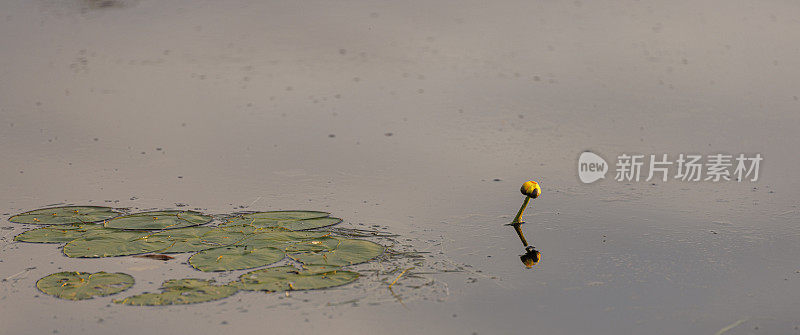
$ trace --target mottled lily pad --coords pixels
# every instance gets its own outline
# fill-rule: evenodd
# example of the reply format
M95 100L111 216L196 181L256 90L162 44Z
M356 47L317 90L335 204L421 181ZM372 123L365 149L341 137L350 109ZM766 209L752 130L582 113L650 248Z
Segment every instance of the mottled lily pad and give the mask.
M282 221L273 226L274 227L286 228L286 229L298 231L326 227L338 224L342 222L341 218L329 217L325 217L323 218L315 218L302 220L292 221Z
M90 299L96 296L105 296L117 293L125 290L131 287L134 283L134 278L127 274L121 273L111 273L101 272L93 273L71 272L61 272L52 274L40 279L36 284L37 288L44 293L53 296L63 299L74 300L81 300Z
M288 220L301 220L317 218L328 217L330 213L318 211L268 211L266 212L259 212L249 213L241 215L241 217L249 219L265 219Z
M121 215L115 209L107 207L93 206L64 206L34 210L12 216L9 221L16 223L31 224L61 225L66 224L71 224L92 223L110 219Z
M294 290L307 290L328 288L342 285L350 283L354 281L360 276L355 272L341 270L339 266L309 266L302 270L296 268L291 266L283 266L263 269L250 272L240 276L239 282L236 283L241 290L255 290L272 292Z
M341 239L335 238L328 236L317 238L300 241L297 241L286 245L284 250L288 253L320 252L331 251L337 248L341 244Z
M271 247L283 250L290 245L304 241L320 238L330 235L330 232L302 231L291 231L284 229L262 229L255 233L247 236L247 237L236 243L236 245L241 245L255 247Z
M199 270L208 272L215 271L229 271L253 268L272 264L285 258L285 253L281 250L274 248L257 248L245 246L228 246L202 251L190 257L189 260L190 265Z
M169 280L164 282L161 287L162 293L146 293L129 297L119 300L114 300L115 303L122 304L142 306L172 305L200 303L217 300L230 296L238 292L238 288L230 285L214 285L214 280L188 279L183 279L179 280Z
M201 213L193 211L153 211L128 215L115 218L105 222L105 227L110 228L128 230L157 230L181 228L200 225L210 222L212 218Z
M346 266L366 262L381 255L384 251L384 247L380 245L366 240L346 239L340 239L337 246L333 249L328 251L293 253L289 255L290 258L307 265L325 265Z
M97 224L71 224L67 225L56 225L29 230L13 237L15 241L34 243L65 243L81 237L93 231L103 229L103 225Z
M178 253L195 252L219 247L219 245L206 243L200 238L213 229L209 227L188 227L163 231L150 235L150 238L157 239L164 239L169 245L166 249L159 251L162 253Z
M229 220L228 224L248 224L263 228L283 228L291 230L304 230L324 227L340 223L342 219L329 217L330 213L317 211L269 211L267 212L257 212L244 214L234 217Z
M145 232L140 232L116 230L109 229L110 232L92 233L67 243L64 247L63 252L68 257L94 258L101 257L110 257L131 255L155 252L169 248L171 243L166 238L152 238Z
M223 246L231 245L240 241L259 230L260 228L250 225L226 225L224 226L216 227L201 236L201 241L210 245Z

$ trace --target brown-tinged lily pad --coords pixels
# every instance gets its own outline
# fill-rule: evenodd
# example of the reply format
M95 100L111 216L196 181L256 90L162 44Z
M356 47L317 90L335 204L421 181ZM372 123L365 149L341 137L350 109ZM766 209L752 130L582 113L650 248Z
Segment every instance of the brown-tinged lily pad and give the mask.
M314 251L288 254L290 258L307 265L323 265L346 266L365 262L380 256L384 251L384 247L376 243L364 240L350 239L338 239L336 247L332 249L318 252Z
M267 247L259 248L244 246L228 246L202 251L188 258L191 266L199 270L208 272L219 271L227 271L247 269L268 265L279 261L285 258L285 254L282 250Z
M159 251L162 253L180 253L195 252L215 248L220 246L219 244L205 243L201 237L213 229L211 227L199 226L166 230L149 235L150 238L157 239L164 239L169 245L166 249Z
M272 211L270 212L259 212L243 214L229 219L226 225L237 225L244 224L251 225L262 228L283 228L291 230L305 230L331 226L339 223L343 220L333 217L329 217L330 213L315 211Z
M170 211L155 211L139 213L118 217L105 222L105 227L110 228L128 230L155 230L174 229L200 225L210 222L213 218L195 211L182 211L172 210Z
M104 221L119 216L121 213L112 208L97 206L61 206L34 210L15 215L9 218L9 221L16 223L31 224L56 225L90 223Z
M331 235L331 232L311 231L292 231L284 229L279 229L265 228L247 236L243 239L237 242L235 245L242 245L254 247L270 247L284 250L291 245L305 241L322 238Z
M68 224L66 225L55 225L29 230L15 236L14 239L16 241L32 243L65 243L86 235L94 231L103 229L103 225L97 224Z
M161 286L162 293L145 293L113 301L119 304L142 306L174 305L199 303L217 300L230 296L238 292L238 288L230 285L215 285L213 280L191 279L185 279L175 280L166 280Z
M60 272L52 274L40 279L36 284L37 288L44 293L53 296L63 299L74 300L81 300L90 299L96 296L105 296L117 293L125 290L131 287L135 283L134 278L127 274L121 273L113 273L99 272L95 273L79 272Z
M170 247L170 243L167 239L155 237L151 237L145 232L126 231L109 229L109 232L96 233L92 233L71 241L64 246L63 253L68 257L91 258L124 256L155 252L164 250Z
M342 270L337 266L308 266L303 269L298 269L292 266L280 266L253 271L242 275L236 285L243 290L255 290L272 292L294 290L304 290L321 289L344 285L355 281L360 275L355 272Z

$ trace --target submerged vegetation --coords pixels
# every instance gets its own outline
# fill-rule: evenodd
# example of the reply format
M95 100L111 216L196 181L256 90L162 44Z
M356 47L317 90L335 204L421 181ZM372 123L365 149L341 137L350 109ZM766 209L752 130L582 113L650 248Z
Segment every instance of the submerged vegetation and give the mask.
M163 282L160 293L145 293L113 301L117 303L132 305L164 305L197 303L222 299L241 290L275 292L281 291L322 289L348 284L358 279L359 273L342 268L372 260L382 255L387 248L374 242L358 239L358 231L345 229L313 230L338 224L342 221L325 212L313 211L278 211L243 213L214 217L194 211L155 211L127 214L113 208L90 206L64 206L31 211L12 216L12 222L47 226L30 230L15 236L14 241L34 243L66 243L62 249L65 256L75 258L116 257L134 255L167 261L171 257L163 254L193 253L188 262L191 267L204 272L217 272L261 268L241 275L238 280L219 285L212 281L200 279L171 279ZM79 300L118 293L132 287L134 278L124 273L104 273L59 272L40 279L36 286L43 292L62 299ZM291 265L266 267L287 259Z

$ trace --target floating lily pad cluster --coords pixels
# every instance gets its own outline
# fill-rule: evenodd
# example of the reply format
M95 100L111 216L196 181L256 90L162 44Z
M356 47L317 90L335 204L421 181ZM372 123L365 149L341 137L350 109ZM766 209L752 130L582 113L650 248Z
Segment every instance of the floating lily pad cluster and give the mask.
M63 250L64 255L75 258L113 257L146 254L195 253L189 259L189 264L195 269L208 272L242 270L268 266L288 258L293 265L263 268L244 274L236 281L222 285L207 280L193 279L168 280L163 283L160 293L147 293L114 301L118 303L133 305L159 305L196 303L220 299L235 294L238 290L275 291L320 289L347 284L358 279L358 273L341 269L342 267L366 262L383 254L384 247L370 241L346 238L325 230L312 230L337 224L342 221L325 212L311 211L274 211L238 214L222 216L222 222L212 223L216 218L196 211L165 210L127 214L113 208L90 206L65 206L31 211L13 216L8 220L18 223L47 225L15 236L15 241L35 243L65 243ZM42 278L36 285L42 292L64 299L78 300L117 293L133 285L133 278L125 274L62 272Z

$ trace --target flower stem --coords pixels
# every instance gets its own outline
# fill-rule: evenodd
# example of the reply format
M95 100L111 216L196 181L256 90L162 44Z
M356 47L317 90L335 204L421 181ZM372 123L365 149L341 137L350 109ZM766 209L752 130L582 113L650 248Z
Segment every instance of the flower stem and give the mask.
M531 197L527 196L526 196L521 207L513 221L511 223L512 225L521 223L521 221L520 220L526 208Z

